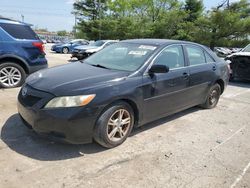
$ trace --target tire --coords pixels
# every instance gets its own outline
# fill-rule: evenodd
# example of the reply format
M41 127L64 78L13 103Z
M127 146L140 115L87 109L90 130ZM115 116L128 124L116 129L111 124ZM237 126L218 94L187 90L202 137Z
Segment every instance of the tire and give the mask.
M63 55L64 54L68 54L69 53L69 49L67 47L63 47L62 50Z
M16 63L10 62L6 62L1 64L0 65L0 87L3 88L12 88L21 86L25 82L26 76L26 74L24 70L21 66Z
M115 103L111 106L104 112L102 114L98 119L94 130L94 136L93 136L95 141L102 146L108 148L112 148L117 146L123 143L127 138L131 132L132 129L134 124L134 112L130 105L124 102L119 102ZM122 117L124 123L123 125L121 120L119 123L119 117ZM120 116L121 112L123 112L123 116ZM127 120L130 118L130 121Z
M221 89L220 85L216 83L217 84L215 84L210 88L206 98L206 100L204 104L200 105L201 107L207 109L211 109L215 107L216 107L217 104L219 100L221 93Z

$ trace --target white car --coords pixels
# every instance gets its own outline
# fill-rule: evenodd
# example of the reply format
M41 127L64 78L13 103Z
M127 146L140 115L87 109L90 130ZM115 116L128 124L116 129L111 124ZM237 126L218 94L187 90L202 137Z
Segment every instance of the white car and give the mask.
M231 80L238 79L250 80L250 44L243 49L239 52L234 53L226 57L225 60L229 63L230 67L230 78Z
M118 42L118 40L99 40L86 46L79 46L75 47L72 51L72 58L75 57L79 60L85 59L87 57L97 52L110 45Z

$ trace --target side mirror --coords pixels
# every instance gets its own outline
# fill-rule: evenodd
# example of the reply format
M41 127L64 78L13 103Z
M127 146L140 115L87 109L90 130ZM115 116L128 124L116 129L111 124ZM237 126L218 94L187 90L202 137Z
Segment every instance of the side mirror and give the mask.
M165 65L153 65L149 70L149 74L160 73L165 73L169 72L169 67Z

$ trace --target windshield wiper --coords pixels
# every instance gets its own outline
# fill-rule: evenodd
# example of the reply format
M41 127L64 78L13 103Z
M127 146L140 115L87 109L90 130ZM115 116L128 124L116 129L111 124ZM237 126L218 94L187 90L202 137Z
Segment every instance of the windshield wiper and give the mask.
M96 67L107 69L111 69L109 68L99 64L89 64Z

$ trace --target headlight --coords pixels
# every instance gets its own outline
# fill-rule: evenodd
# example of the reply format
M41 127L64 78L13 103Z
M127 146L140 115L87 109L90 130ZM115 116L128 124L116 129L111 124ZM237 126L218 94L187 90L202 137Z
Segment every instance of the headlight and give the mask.
M73 96L57 97L56 97L51 100L46 104L45 108L51 108L68 107L73 107L84 106L88 104L93 100L96 95L94 94L90 95Z

